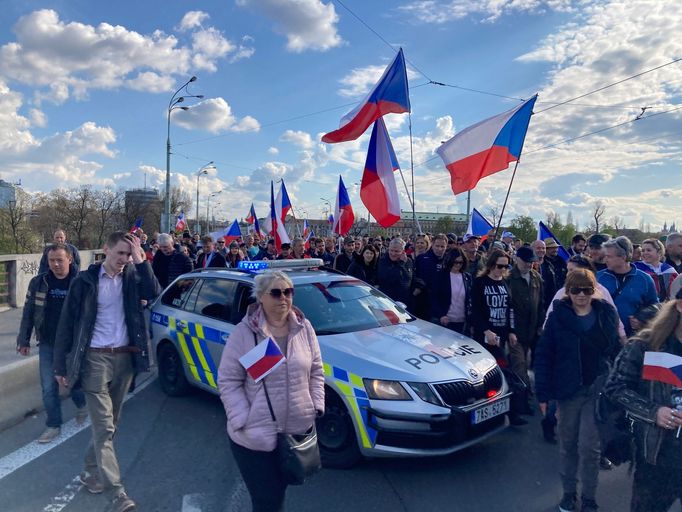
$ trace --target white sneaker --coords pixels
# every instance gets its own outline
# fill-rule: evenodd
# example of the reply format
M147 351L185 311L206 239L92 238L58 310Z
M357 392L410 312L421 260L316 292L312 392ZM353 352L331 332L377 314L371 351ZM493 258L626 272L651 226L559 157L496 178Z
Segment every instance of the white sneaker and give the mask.
M59 436L61 431L59 427L56 428L48 427L41 435L37 440L38 443L45 444L51 442Z

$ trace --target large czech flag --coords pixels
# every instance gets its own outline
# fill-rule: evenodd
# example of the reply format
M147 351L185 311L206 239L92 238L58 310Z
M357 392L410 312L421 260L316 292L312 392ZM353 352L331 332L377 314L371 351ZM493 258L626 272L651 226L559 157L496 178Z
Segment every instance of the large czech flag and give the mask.
M391 64L387 68L379 81L364 100L351 111L341 118L339 129L326 134L322 137L322 141L328 143L335 143L355 140L362 135L373 122L384 115L390 113L401 113L410 112L410 106L406 68L402 47Z
M644 361L642 373L642 379L663 382L678 387L682 388L682 357L666 352L662 352L646 351L644 355Z
M386 228L391 226L400 220L400 204L394 172L400 168L382 117L375 121L368 149L367 157L361 184L360 197L370 213L382 227Z
M270 215L271 235L275 242L276 248L278 252L281 250L281 243L290 243L290 240L285 228L283 222L278 214L278 210L276 208L276 204L274 194L274 184L271 180L271 194Z
M260 342L252 349L241 357L239 359L240 364L244 367L247 372L257 383L273 371L285 361L285 357L276 343L270 337Z
M345 186L341 176L339 176L338 190L335 207L335 218L332 231L344 237L350 230L355 220L352 206Z
M461 131L440 146L437 150L451 176L451 187L454 194L460 193L474 189L480 179L508 168L510 162L517 161L520 157L537 94L520 105L504 113L484 120Z
M234 219L233 223L231 224L229 228L225 230L223 237L226 245L229 245L231 241L238 240L241 236L241 231L237 219Z
M275 202L275 206L280 218L282 223L285 223L286 216L291 208L292 206L283 180L282 178L280 189L276 197Z

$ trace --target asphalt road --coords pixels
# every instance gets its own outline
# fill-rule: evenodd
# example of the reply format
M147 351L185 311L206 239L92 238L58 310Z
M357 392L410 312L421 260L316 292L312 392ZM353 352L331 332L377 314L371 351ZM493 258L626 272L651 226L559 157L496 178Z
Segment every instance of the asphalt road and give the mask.
M557 467L559 449L540 440L539 419L535 416L527 427L511 428L493 439L448 457L431 459L386 459L366 461L352 470L324 470L303 486L289 488L286 508L291 511L465 511L505 511L542 512L556 510L561 491ZM167 398L151 378L147 386L135 393L124 406L123 416L115 443L128 493L137 501L139 511L200 512L229 512L250 510L249 500L230 452L225 430L224 412L218 398L200 392L181 398ZM74 479L81 470L82 458L89 436L89 428L84 429L43 453L32 440L42 431L44 418L38 415L0 434L0 510L14 512L89 512L106 510L106 503L102 496L89 495ZM603 511L628 511L631 484L625 467L601 473L598 500ZM71 423L63 430L77 430Z

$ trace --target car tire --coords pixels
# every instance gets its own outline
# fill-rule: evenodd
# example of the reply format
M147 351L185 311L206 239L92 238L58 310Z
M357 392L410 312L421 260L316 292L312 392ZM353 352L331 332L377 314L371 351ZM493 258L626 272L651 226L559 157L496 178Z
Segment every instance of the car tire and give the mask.
M362 458L357 442L354 426L345 406L342 402L332 391L326 388L325 414L317 420L316 425L322 465L326 468L347 469L357 464Z
M186 395L191 389L188 381L185 375L182 361L178 352L171 343L163 343L158 350L158 369L159 381L162 389L168 396L179 396Z

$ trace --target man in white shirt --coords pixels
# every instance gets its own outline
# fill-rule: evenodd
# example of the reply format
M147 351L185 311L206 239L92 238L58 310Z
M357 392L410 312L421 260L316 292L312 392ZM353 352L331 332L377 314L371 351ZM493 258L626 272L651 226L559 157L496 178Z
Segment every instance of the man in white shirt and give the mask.
M85 456L85 467L79 478L87 490L94 494L105 492L111 501L112 512L128 512L136 508L134 501L128 497L123 486L113 440L124 399L135 372L149 371L148 337L141 300L151 301L161 292L149 262L143 258L139 239L129 233L115 232L109 236L104 248L105 258L102 264L93 264L73 281L63 308L57 331L54 359L55 378L65 387L81 384L92 423L93 436ZM70 365L67 372L67 353Z

